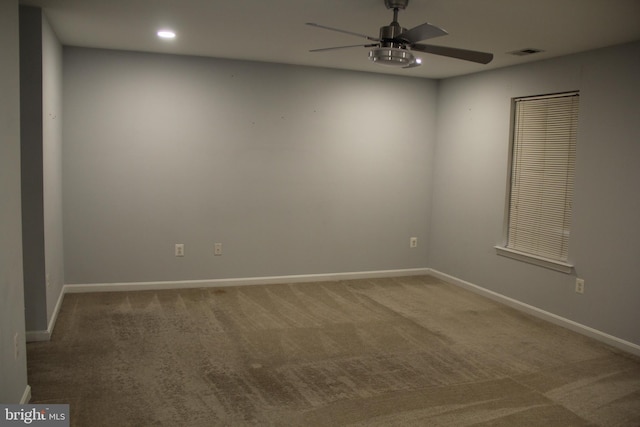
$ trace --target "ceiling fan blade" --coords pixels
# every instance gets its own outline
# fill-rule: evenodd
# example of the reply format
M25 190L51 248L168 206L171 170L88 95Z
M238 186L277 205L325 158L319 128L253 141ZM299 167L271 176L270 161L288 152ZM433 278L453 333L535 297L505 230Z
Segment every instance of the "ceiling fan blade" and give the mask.
M460 59L483 64L487 64L493 60L493 53L488 53L442 46L419 44L410 45L410 49L432 54L449 57Z
M380 39L378 38L362 34L349 31L335 28L322 25L315 23L306 23L306 25L307 25L328 30L333 31L339 32L359 37L374 41L380 41Z
M342 49L356 47L374 47L379 45L377 44L366 44L364 45L361 44L357 45L352 45L333 47L325 48L313 49L308 51L311 52L318 52L325 51Z
M443 36L449 33L443 29L436 26L428 23L424 23L413 28L405 31L398 35L397 39L410 43L415 43L432 38Z

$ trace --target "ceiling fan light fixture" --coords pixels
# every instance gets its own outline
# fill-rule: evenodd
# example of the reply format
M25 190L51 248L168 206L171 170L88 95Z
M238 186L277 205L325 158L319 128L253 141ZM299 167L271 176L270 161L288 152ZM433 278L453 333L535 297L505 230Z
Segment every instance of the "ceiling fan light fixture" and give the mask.
M393 9L393 20L389 25L380 27L379 38L368 35L326 26L314 23L306 23L312 26L363 38L377 43L333 47L320 49L312 49L311 52L315 52L357 47L374 48L369 51L368 57L371 61L379 64L399 68L412 68L420 66L422 61L410 52L413 51L469 61L482 64L487 64L493 60L493 54L491 53L435 45L421 44L422 41L449 34L443 29L427 22L409 29L402 28L398 21L398 11L407 7L409 0L384 0L385 6L389 9Z
M379 47L372 49L369 53L369 59L375 63L383 65L399 67L406 67L415 64L417 64L416 59L412 53L405 49L390 47Z

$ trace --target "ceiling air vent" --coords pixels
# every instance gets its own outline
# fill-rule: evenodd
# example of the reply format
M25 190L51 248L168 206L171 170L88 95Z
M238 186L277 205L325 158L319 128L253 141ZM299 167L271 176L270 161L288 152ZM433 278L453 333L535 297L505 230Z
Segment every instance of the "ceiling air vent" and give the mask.
M534 54L542 52L544 52L543 50L531 48L527 48L525 49L509 52L507 53L516 56L525 56Z

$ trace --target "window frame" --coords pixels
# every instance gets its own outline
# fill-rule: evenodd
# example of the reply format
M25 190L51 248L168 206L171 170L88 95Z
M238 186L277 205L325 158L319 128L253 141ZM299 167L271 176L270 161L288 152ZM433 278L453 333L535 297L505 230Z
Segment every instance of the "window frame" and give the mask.
M508 166L506 196L504 212L503 235L503 243L495 246L497 254L503 256L536 265L569 274L573 272L574 266L569 260L569 255L567 251L567 259L556 259L543 256L539 253L532 253L519 250L509 246L509 233L511 222L511 217L512 187L514 171L514 163L517 159L515 153L516 135L517 105L520 101L565 97L577 97L578 101L577 113L579 113L579 98L580 94L578 90L542 95L516 97L512 98L511 103L510 138L508 161ZM576 141L573 150L577 149L577 140L578 118L576 118ZM574 151L573 162L573 167L575 167L575 153ZM572 185L571 193L573 193L574 181ZM567 239L567 246L569 243L569 236Z

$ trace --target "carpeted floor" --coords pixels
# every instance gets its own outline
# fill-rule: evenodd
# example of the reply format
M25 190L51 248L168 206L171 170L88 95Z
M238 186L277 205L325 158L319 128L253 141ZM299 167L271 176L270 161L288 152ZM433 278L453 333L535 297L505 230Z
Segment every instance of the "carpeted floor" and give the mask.
M385 279L204 289L66 295L51 342L28 344L29 383L32 388L32 403L70 403L73 426L232 426L241 425L310 426L640 426L640 359L612 349L598 342L524 314L428 276Z

